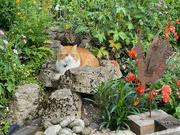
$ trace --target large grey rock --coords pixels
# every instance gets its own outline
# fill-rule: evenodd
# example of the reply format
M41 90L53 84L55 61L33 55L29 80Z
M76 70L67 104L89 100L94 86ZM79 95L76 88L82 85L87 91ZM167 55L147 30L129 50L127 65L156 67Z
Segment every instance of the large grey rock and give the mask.
M36 84L30 83L32 84L25 84L21 86L18 86L18 89L15 90L15 95L17 96L13 98L10 105L10 109L13 113L12 114L14 117L11 119L13 124L14 123L15 123L21 126L28 120L28 122L33 119L37 117L37 115L39 103L42 99L42 93L38 85Z
M105 79L109 80L112 76L114 73L114 79L121 78L122 76L122 74L118 66L116 68L116 66L112 64L112 61L106 60L100 60L100 63L101 67L91 66L84 66L76 68L71 69L67 71L66 72L64 75L60 76L60 79L57 81L53 79L55 74L56 74L55 65L55 61L47 60L42 66L39 77L39 82L48 87L68 88L75 92L86 93L93 93L92 87L94 87L98 86L98 79L100 83L104 81L104 79Z
M62 129L60 125L54 125L50 127L45 130L44 135L57 135L60 130Z
M45 43L46 46L48 46L54 53L53 57L56 57L58 54L59 53L59 46L61 44L61 42L57 40L48 40L48 42ZM50 42L49 42L50 41Z
M78 110L75 105L73 98L73 94L72 94L71 90L67 89L59 89L61 90L57 90L53 92L51 92L53 93L49 96L46 110L45 110L42 118L44 118L41 120L47 121L51 121L55 119L57 119L66 118L71 116L72 118L72 116L77 117L78 115Z

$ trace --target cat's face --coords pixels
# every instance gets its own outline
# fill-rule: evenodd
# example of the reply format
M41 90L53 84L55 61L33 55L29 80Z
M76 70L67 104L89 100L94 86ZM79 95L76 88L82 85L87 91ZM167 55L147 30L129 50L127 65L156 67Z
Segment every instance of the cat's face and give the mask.
M75 62L78 62L79 58L80 59L79 55L77 51L77 45L73 46L64 46L60 45L60 50L58 56L58 61L61 62L63 61L63 63L68 64Z

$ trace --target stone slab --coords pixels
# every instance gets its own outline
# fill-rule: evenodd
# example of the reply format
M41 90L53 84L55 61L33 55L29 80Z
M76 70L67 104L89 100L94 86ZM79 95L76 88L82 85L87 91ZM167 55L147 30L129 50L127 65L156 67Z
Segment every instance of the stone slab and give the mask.
M165 112L161 110L155 110L157 111L152 111L151 114L151 119L149 116L149 112L142 113L138 115L131 115L127 117L131 120L128 123L129 126L132 132L133 132L137 135L144 135L149 133L153 133L155 131L154 124L154 120L165 117L169 116L170 115Z
M167 116L169 117L160 118L156 120L155 121L155 131L160 131L172 128L175 128L180 126L180 121L171 115Z
M150 134L145 134L148 135L180 135L180 127L176 127L178 128L174 128L161 131L152 133Z

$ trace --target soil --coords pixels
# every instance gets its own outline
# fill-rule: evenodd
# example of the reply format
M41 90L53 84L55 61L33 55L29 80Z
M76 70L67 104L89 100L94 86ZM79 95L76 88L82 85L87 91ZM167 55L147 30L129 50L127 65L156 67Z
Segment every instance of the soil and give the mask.
M81 117L82 121L83 119L87 119L91 122L89 123L95 123L99 125L99 127L101 122L102 121L98 120L98 116L97 115L95 115L100 113L100 111L96 105L92 102L85 99L83 98L88 98L93 99L93 97L86 94L82 94L82 99L83 97L82 102Z

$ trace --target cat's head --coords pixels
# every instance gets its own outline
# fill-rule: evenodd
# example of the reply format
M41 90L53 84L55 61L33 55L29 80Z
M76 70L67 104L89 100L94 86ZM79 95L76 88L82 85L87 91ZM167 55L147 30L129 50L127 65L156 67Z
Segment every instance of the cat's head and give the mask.
M73 30L64 30L64 32L63 30L64 34L60 40L61 40L61 44L64 45L73 45L78 44L79 45L81 41L81 39L79 35L75 34Z
M74 62L78 62L79 59L80 61L80 57L77 51L77 45L71 46L64 46L60 45L58 57L58 60L59 62L63 60L63 62L68 64L69 63Z

